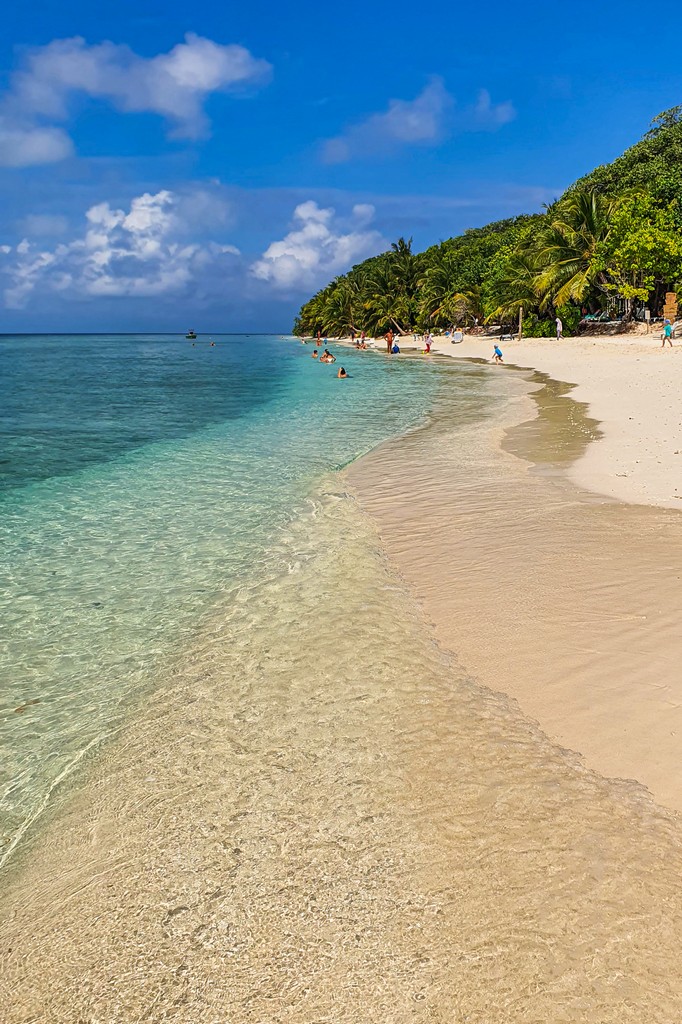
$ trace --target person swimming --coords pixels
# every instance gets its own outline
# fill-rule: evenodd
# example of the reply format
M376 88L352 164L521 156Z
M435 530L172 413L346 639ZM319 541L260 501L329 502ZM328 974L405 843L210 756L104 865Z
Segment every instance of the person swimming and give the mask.
M312 354L312 358L314 359L318 358L318 352L317 348L313 350Z
M343 367L340 367L337 374L337 378L342 379L344 379L348 377L347 373Z

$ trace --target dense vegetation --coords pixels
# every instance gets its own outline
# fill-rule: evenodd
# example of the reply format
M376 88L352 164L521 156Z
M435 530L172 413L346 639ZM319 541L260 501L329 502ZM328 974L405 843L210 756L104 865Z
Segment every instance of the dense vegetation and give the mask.
M486 322L513 325L523 307L525 335L551 335L557 313L563 320L566 334L575 330L583 315L603 311L629 319L646 305L658 316L666 290L682 290L682 105L656 117L644 138L612 163L598 168L577 182L542 213L497 222L435 245L421 253L413 253L411 242L401 238L386 252L363 262L337 278L304 304L294 325L295 334L345 335L352 331L378 335L391 328L403 332Z

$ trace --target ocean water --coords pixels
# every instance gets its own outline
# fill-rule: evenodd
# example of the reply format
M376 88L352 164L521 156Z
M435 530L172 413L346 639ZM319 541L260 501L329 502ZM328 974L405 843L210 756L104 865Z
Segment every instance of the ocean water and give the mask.
M260 336L216 336L214 348L203 337L195 344L173 336L5 336L0 341L0 854L5 859L84 756L118 730L130 709L147 690L163 686L172 664L189 648L205 617L223 612L240 584L257 576L278 533L308 506L320 478L425 416L444 369L433 362L388 361L373 354L344 351L335 368L313 361L310 349L291 339ZM352 378L337 381L336 369L343 361Z

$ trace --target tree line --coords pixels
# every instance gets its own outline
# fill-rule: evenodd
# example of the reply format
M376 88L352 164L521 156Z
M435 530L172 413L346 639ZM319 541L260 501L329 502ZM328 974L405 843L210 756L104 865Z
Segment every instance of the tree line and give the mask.
M495 222L415 253L410 239L400 238L388 251L367 260L332 281L303 305L293 327L296 335L347 335L351 332L378 335L390 329L405 333L484 323L516 324L521 307L524 313L524 335L546 336L553 332L555 315L561 316L566 334L574 332L584 316L619 314L628 320L645 307L658 316L667 291L682 291L682 104L657 116L644 138L612 163L599 167L573 185L541 213Z

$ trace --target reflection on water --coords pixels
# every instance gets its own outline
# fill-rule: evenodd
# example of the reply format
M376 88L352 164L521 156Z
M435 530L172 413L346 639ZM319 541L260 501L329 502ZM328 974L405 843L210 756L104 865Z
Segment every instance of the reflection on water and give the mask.
M106 749L88 786L65 807L9 890L0 921L1 1000L8 1024L37 1020L129 1022L382 1022L432 1021L495 1024L529 1021L670 1024L680 1018L682 987L678 969L682 916L680 827L635 784L608 782L553 745L507 699L479 687L439 650L408 592L386 563L373 528L333 478L308 512L289 526L261 565L198 637L192 654L176 664L175 685L150 697L119 743Z

